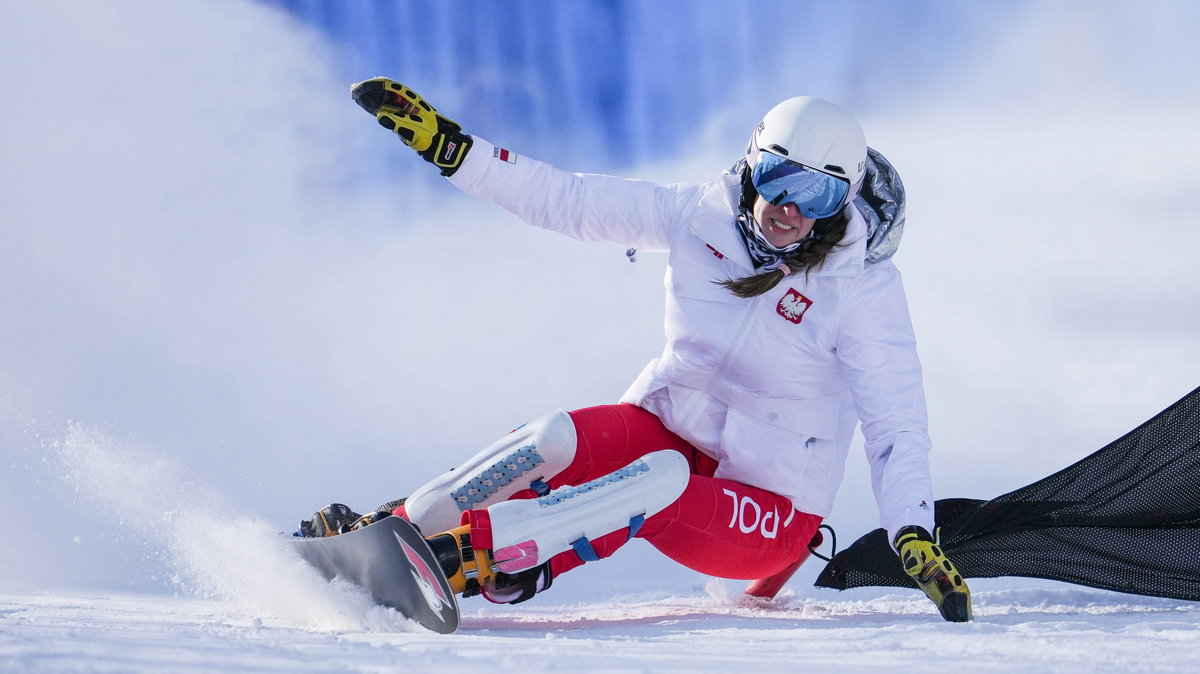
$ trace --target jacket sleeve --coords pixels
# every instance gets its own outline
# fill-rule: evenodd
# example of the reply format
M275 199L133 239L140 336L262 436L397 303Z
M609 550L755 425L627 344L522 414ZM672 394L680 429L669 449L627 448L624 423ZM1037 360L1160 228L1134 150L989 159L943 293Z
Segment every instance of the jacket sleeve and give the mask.
M872 484L879 506L881 523L892 541L900 528L914 523L934 532L932 483L928 455L931 448L921 368L901 277L891 261L868 265L850 290L841 320L837 352L849 379L857 413L862 425L866 454L871 468Z
M534 226L558 232L583 241L613 241L649 250L666 250L671 230L678 221L689 200L689 188L685 186L663 186L645 181L624 179L611 176L569 173L528 157L497 148L481 138L474 137L474 144L463 163L449 180L464 191L497 204Z

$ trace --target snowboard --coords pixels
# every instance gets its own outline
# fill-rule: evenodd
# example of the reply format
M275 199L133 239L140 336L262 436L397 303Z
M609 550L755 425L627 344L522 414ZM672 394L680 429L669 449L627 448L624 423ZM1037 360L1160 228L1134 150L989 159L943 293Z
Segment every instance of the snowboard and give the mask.
M431 631L446 634L455 632L459 628L460 614L456 599L447 579L429 546L418 530L404 518L392 516L346 534L319 538L294 538L294 546L304 560L320 571L327 579L342 578L364 589L376 603L393 609Z

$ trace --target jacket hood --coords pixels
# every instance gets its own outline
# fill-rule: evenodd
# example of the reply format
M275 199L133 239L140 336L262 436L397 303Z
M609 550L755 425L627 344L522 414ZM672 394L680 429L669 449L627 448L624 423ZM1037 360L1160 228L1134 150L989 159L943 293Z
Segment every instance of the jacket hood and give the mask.
M905 222L905 190L898 173L882 154L868 147L867 167L863 182L854 204L865 222L867 239L866 262L873 263L888 259L894 255L900 243Z

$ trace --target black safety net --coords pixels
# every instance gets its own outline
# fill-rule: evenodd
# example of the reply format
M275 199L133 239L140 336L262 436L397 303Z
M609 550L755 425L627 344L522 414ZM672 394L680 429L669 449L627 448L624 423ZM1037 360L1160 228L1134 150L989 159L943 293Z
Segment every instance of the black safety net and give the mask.
M1030 485L991 500L949 499L936 502L935 518L944 550L965 577L1023 576L1050 579L1130 593L1200 601L1200 387L1130 433L1066 469ZM882 529L877 529L834 556L817 579L816 586L842 589L867 586L917 587L904 572Z

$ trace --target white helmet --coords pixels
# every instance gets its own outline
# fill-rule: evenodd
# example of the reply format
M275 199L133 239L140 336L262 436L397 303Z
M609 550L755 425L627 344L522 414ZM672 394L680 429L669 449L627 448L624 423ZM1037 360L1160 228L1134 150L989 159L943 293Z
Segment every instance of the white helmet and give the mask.
M755 129L746 152L746 160L755 187L762 196L773 203L796 202L809 217L827 217L851 202L856 194L866 170L867 147L862 128L850 113L836 104L814 97L795 97L779 103L767 113Z

